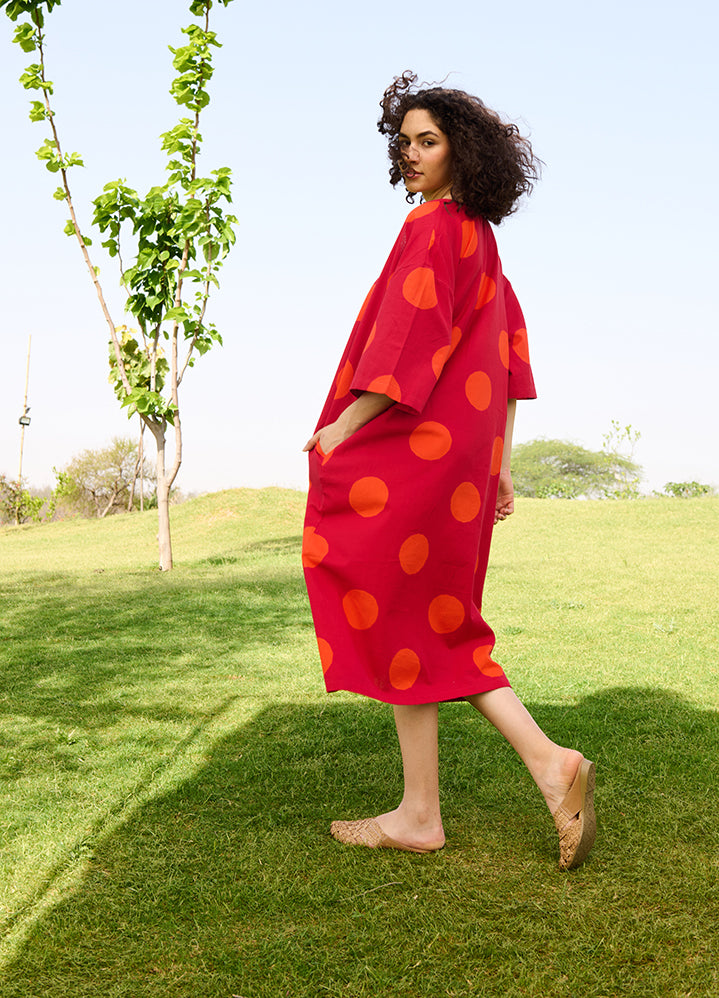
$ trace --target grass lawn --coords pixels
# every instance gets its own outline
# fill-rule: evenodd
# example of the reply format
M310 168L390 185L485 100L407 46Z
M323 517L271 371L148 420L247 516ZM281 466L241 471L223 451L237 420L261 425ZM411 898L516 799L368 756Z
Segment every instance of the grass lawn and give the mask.
M446 849L432 857L341 847L327 835L330 819L376 814L398 801L402 774L390 708L346 694L325 695L298 557L304 498L298 491L234 490L196 499L173 510L174 572L157 573L155 513L0 530L0 794L0 998L402 998L634 996L683 998L719 997L719 664L718 645L719 499L580 502L523 499L514 518L497 528L484 611L497 633L497 653L516 689L551 737L582 750L597 763L598 842L587 864L575 872L559 874L554 826L522 764L497 734L464 703L441 707L440 741Z

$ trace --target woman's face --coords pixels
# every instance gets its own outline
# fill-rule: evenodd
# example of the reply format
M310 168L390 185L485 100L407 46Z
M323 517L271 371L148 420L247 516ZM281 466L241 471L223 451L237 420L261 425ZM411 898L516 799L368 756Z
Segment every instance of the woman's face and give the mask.
M404 116L399 135L399 148L403 158L401 165L405 185L409 193L421 193L427 201L435 198L451 196L451 151L448 137L439 127L430 113L424 109L412 109Z

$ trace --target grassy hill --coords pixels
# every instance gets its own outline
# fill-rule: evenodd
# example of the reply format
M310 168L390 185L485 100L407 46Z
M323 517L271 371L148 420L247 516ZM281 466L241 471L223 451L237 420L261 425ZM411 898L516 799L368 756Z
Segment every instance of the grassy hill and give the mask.
M502 740L462 704L441 708L440 747L448 848L432 857L341 848L327 834L330 819L378 813L399 799L401 773L390 709L349 695L325 695L299 563L304 496L296 491L232 490L195 499L173 509L174 572L157 572L155 513L0 530L0 717L2 846L0 850L0 998L182 996L186 998L521 996L719 996L719 801L719 666L716 647L719 570L719 498L648 500L630 503L522 500L514 517L497 528L484 611L498 634L497 653L517 691L552 737L580 748L597 762L599 839L589 863L569 876L557 873L554 829L527 774Z

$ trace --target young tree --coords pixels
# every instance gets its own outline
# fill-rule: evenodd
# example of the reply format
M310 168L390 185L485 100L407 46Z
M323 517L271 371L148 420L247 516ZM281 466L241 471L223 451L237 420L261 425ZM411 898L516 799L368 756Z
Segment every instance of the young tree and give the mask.
M66 203L70 216L64 231L77 239L109 330L114 390L130 415L137 412L152 433L157 446L157 491L159 522L159 566L164 571L173 567L168 498L182 461L180 386L189 367L222 338L205 316L211 286L217 286L217 272L234 241L235 217L224 210L230 202L230 169L221 168L199 177L200 115L209 102L208 85L213 73L212 48L219 45L208 21L213 0L190 0L189 11L201 21L182 29L188 44L172 50L176 76L170 91L178 106L190 112L160 138L168 157L166 181L141 197L120 179L107 184L94 203L93 222L105 236L103 244L118 261L122 283L127 292L126 309L140 326L138 335L113 321L87 247L92 243L80 230L68 180L71 168L84 165L78 152L63 153L51 101L54 85L45 76L45 18L62 0L0 0L10 20L20 22L13 38L26 52L37 52L39 61L29 66L19 80L26 89L37 91L41 99L31 101L30 120L46 122L51 133L36 154L62 180L53 197ZM123 264L121 236L134 242L135 256L129 267ZM166 437L169 425L174 430L174 454L166 454ZM215 0L226 7L232 0ZM167 358L161 344L167 343Z
M25 486L24 480L8 480L5 475L0 474L0 523L9 523L13 522L17 525L32 520L40 520L40 512L44 503L44 499L32 495Z
M602 451L615 460L615 489L610 495L615 498L637 498L639 494L640 468L634 461L634 454L636 446L641 437L641 432L629 424L622 427L618 420L613 419L610 424L610 431L603 436Z

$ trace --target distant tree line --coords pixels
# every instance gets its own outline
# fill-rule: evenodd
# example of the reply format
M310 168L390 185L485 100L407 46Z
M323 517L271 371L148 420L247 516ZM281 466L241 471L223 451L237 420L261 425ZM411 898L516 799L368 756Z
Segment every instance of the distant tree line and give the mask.
M630 427L621 428L614 422L601 450L593 451L571 441L552 439L537 439L512 447L512 475L515 492L518 496L541 498L630 499L639 498L642 469L633 459L632 454L624 455L618 450L622 442L634 445L639 434ZM692 482L667 482L662 491L652 493L656 496L688 498L714 494L715 490L711 486Z
M0 523L10 523L84 517L103 517L138 509L157 508L155 466L141 455L138 442L117 436L107 447L96 450L86 450L75 456L63 470L55 469L56 481L54 488L33 492L20 482L9 480L0 474Z
M561 440L536 439L527 443L515 445L512 452L512 475L515 492L519 496L543 498L630 498L638 494L641 468L629 458L603 451L591 451L577 444Z
M76 456L61 470L55 469L56 481L54 488L38 492L0 474L0 523L6 524L79 517L102 517L156 507L156 476L153 464L141 455L138 441L117 437L105 448L84 451ZM565 440L538 439L514 446L512 454L512 474L516 494L523 497L577 499L582 498L623 499L640 497L641 468L631 457L619 453L617 441L637 440L637 432L612 424L612 432L605 437L605 447L597 452ZM662 492L654 492L655 496L690 498L716 493L711 486L694 481L666 483ZM172 497L175 502L181 498L176 491Z

